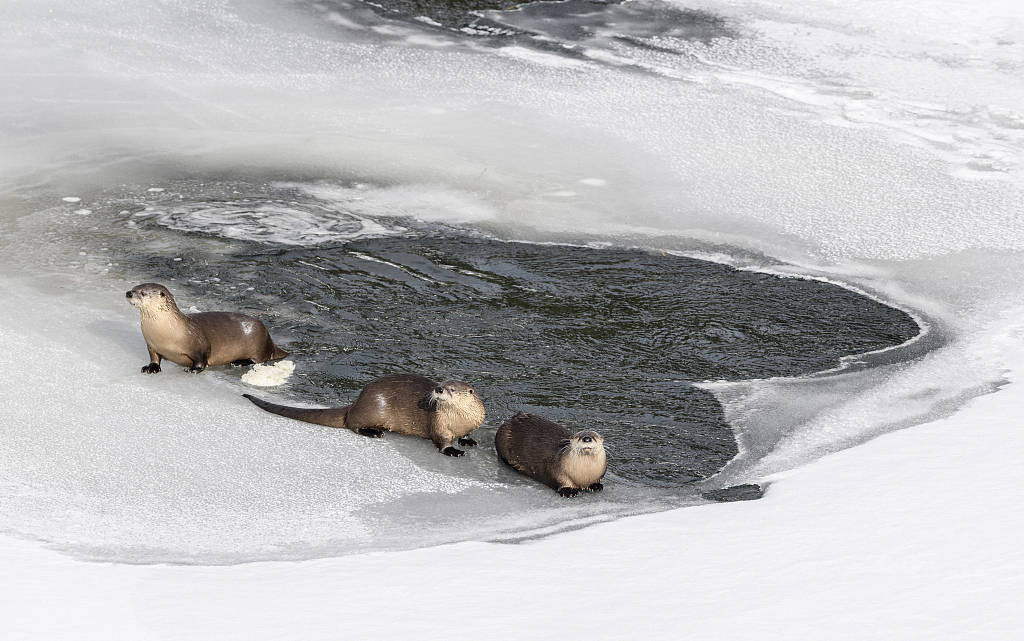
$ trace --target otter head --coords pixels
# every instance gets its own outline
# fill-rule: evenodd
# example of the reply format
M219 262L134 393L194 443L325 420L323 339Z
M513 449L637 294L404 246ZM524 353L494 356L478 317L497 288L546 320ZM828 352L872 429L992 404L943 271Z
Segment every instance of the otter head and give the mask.
M604 439L597 432L590 430L583 430L572 434L570 438L563 442L560 459L562 471L573 483L570 487L593 491L600 491L600 481L606 470L606 452L604 446Z
M594 430L582 430L573 434L569 439L568 448L572 454L589 456L599 454L604 454L604 438Z
M127 301L137 308L144 314L153 314L171 311L177 311L177 307L173 297L169 290L162 285L154 283L143 283L126 292Z
M477 420L477 425L481 424L486 416L482 401L473 386L461 381L447 380L434 387L427 400L429 405L437 411L460 415L470 420Z

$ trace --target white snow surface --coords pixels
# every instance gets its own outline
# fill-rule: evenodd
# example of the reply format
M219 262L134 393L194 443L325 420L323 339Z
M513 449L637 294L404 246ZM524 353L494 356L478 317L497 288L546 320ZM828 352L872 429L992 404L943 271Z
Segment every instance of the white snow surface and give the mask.
M286 382L295 369L295 363L292 361L285 360L273 363L255 364L246 372L241 377L241 381L254 386L267 387L280 385Z
M6 639L520 638L557 635L596 639L1015 639L1022 635L1024 448L1019 419L1024 409L1024 215L1024 6L1019 2L706 0L685 4L725 15L743 36L699 43L661 37L650 43L683 55L594 47L575 65L522 48L486 54L427 43L410 27L404 47L323 35L276 3L11 1L5 6L0 78L15 91L0 101L0 244L5 245L0 335L1 528L19 535L0 538L0 636ZM367 190L345 181L304 183L326 208L238 206L233 226L199 206L145 211L185 230L297 244L385 231L371 220L410 213L425 220L466 222L538 242L577 234L680 251L696 248L743 267L815 276L847 283L927 317L936 348L919 357L819 378L711 384L738 436L742 452L721 474L722 482L766 482L765 499L637 516L513 544L472 541L440 546L425 532L412 549L297 561L244 562L258 558L309 558L293 541L360 544L396 535L357 512L414 494L454 507L467 492L490 506L493 489L411 449L285 426L247 405L228 382L168 370L153 379L138 374L141 340L133 323L113 315L103 287L119 267L81 250L70 259L47 254L47 232L29 213L41 207L66 207L78 230L96 218L98 191L121 182L152 185L147 162L192 168L291 168L380 180ZM516 524L559 508L586 517L586 503L554 508L545 493L501 488ZM217 554L218 566L157 564L140 542ZM625 62L651 73L623 73Z
M1024 622L1018 598L1024 588L1024 521L1018 508L1024 476L1019 457L1024 445L1018 410L1024 403L1017 369L1008 388L974 400L955 416L884 436L775 478L761 501L696 507L631 518L519 544L473 543L291 563L281 562L214 567L93 564L48 551L30 542L5 540L0 551L6 578L0 612L7 638L145 639L336 639L340 638L517 639L564 633L577 638L709 639L969 639L981 641L1018 638ZM1008 359L1024 363L1019 334L1002 346Z

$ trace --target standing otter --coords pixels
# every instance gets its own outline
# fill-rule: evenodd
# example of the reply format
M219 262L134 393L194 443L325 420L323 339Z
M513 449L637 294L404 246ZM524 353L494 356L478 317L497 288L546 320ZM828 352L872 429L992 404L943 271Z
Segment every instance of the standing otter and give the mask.
M348 428L365 436L381 437L385 431L430 438L441 453L450 456L463 456L465 452L452 446L456 437L461 446L476 446L476 441L466 436L482 424L486 415L482 401L470 384L452 380L436 383L423 376L400 374L377 379L364 387L353 404L339 408L309 409L282 406L264 401L248 394L243 395L259 407L269 412L306 422L340 428Z
M166 287L153 283L144 283L125 293L129 302L140 310L142 331L149 351L150 363L142 368L143 373L151 374L161 372L160 361L165 359L185 367L191 372L200 372L208 366L216 366L229 364L246 365L285 358L288 353L276 346L262 322L248 315L226 312L212 312L184 314L178 308L172 295Z
M519 413L500 426L496 434L495 441L497 452L504 461L517 470L541 482L555 490L563 497L574 497L582 491L598 492L604 489L601 480L606 470L606 456L602 438L596 431L584 430L573 434L563 427L542 417L526 413Z

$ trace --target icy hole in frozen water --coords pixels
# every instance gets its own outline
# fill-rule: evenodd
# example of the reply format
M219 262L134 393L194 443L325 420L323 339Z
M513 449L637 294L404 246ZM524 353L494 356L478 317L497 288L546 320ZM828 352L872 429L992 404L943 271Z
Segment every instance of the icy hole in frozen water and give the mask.
M31 491L13 493L9 518L16 531L101 559L214 563L334 555L370 549L405 547L570 524L693 501L698 481L712 475L735 455L737 444L716 400L693 382L804 375L836 366L842 357L903 343L919 330L908 314L832 284L747 271L651 249L528 243L501 238L485 225L447 225L436 222L437 208L453 207L460 196L421 190L407 202L423 216L400 216L395 188L350 184L334 187L181 181L156 191L139 188L83 203L62 204L36 217L37 233L61 248L52 255L79 265L98 255L106 264L97 277L117 300L126 284L161 281L173 290L183 308L239 310L262 317L299 366L286 386L260 395L295 404L347 405L366 382L388 373L406 371L473 382L485 400L489 418L476 436L481 445L462 460L439 456L428 441L389 434L382 444L345 431L286 421L244 404L209 408L210 420L170 421L175 412L159 413L163 424L80 427L80 435L40 446L40 455L60 462L60 477L32 476ZM521 410L543 414L573 429L594 428L605 434L610 450L607 492L570 503L502 466L493 451L493 433L502 420ZM122 332L143 365L146 353L129 307ZM241 391L240 370L218 370L202 375ZM75 513L56 533L38 528L50 512ZM179 390L183 374L169 367L154 387ZM319 192L335 194L333 202L308 195ZM87 218L73 213L84 205L94 212ZM77 488L70 495L46 484ZM135 391L148 403L152 391ZM125 381L138 370L126 365Z

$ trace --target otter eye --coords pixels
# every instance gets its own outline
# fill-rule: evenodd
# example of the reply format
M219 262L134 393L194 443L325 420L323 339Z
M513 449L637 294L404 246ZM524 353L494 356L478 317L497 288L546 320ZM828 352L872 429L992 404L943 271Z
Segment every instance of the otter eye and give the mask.
M473 389L469 389L468 392L469 394L473 394L474 392L474 390Z
M444 392L444 389L441 387L439 386L435 388L434 392L440 394Z
M160 296L163 297L165 297L165 293L164 292L160 292Z

